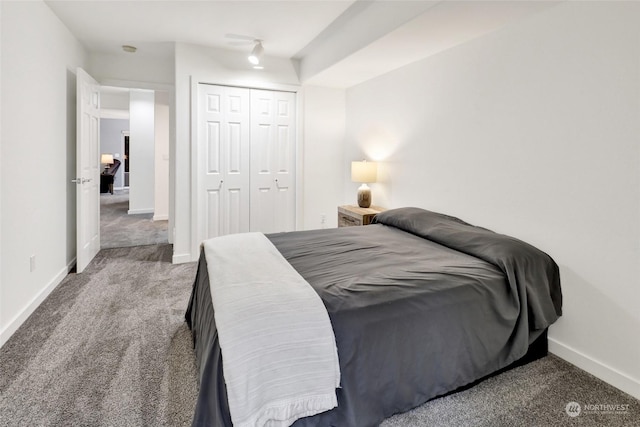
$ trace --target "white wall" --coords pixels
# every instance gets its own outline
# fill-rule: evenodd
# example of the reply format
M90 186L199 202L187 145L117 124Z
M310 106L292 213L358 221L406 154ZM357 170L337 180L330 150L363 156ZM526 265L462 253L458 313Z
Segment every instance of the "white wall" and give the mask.
M169 105L170 99L168 93L159 91L155 93L155 150L154 169L155 173L154 182L154 220L167 220L169 216L169 117Z
M551 255L560 266L564 298L564 316L550 328L551 351L633 395L640 398L640 266L640 5L636 3L568 2L546 10L525 21L347 90L347 143L344 171L348 171L348 162L364 155L384 162L383 182L372 188L387 208L412 205L456 215L466 220L528 241ZM357 185L345 180L345 201L350 198Z
M344 164L345 109L346 105L345 91L341 89L332 89L310 86L304 86L304 179L303 203L304 209L304 229L312 229L337 227L337 207L342 203L342 192L345 175L340 165ZM323 224L321 219L323 215L326 220Z
M174 81L173 46L168 46L166 55L156 57L145 54L145 49L141 48L135 53L121 52L117 54L110 54L95 52L91 53L88 59L89 72L97 81L104 85L148 89L165 89L172 86Z
M100 94L100 117L108 119L116 119L129 120L129 106L130 102L129 97L129 89L115 88L114 87L102 86Z
M130 118L129 123L130 127L129 150L129 214L153 213L154 209L155 175L155 123L154 119L155 109L154 92L149 90L131 89L130 94Z
M171 167L175 175L175 198L174 202L175 216L174 221L175 233L173 262L185 262L197 259L197 253L191 254L198 245L192 242L191 227L192 216L191 203L191 142L190 138L191 118L191 80L228 85L265 88L277 85L298 85L298 80L293 66L290 60L264 57L265 70L255 70L251 68L244 53L218 49L213 49L195 45L177 43L175 51L175 136L175 141L171 142L171 152L175 160Z
M75 71L77 66L84 66L86 56L82 46L42 1L25 2L2 2L1 30L2 48L1 54L2 118L1 138L2 148L0 188L2 237L1 241L0 316L0 345L2 345L37 306L64 277L75 258L75 185L69 181L75 176ZM35 270L31 273L29 260L32 255L36 256Z

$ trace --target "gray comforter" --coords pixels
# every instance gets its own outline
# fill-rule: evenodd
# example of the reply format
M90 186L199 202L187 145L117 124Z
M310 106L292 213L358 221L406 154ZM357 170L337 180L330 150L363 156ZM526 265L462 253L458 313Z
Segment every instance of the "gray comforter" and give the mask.
M336 337L342 377L341 388L337 390L338 407L322 414L299 420L293 426L375 426L392 414L405 411L433 398L475 381L512 363L524 355L530 343L561 315L561 298L558 267L548 255L519 240L467 224L455 218L415 208L403 208L380 213L372 226L275 234L267 236L283 255L320 295L328 311ZM202 256L186 318L192 330L201 378L201 387L193 426L230 426L223 372L206 270L206 262Z

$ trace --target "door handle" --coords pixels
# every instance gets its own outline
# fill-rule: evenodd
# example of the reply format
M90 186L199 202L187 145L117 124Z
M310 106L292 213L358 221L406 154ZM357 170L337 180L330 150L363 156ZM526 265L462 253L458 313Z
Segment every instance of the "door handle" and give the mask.
M90 178L87 179L83 178L76 178L71 180L72 183L81 184L92 181L92 179Z

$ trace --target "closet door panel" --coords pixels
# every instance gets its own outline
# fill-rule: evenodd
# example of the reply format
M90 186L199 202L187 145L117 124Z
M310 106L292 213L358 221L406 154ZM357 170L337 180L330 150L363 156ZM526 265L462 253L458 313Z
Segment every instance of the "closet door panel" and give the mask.
M249 231L250 212L249 208L250 196L249 182L250 178L250 159L249 155L250 143L250 98L248 89L233 88L202 84L198 88L198 116L197 121L198 129L196 153L196 208L196 240L198 245L202 240L226 234Z
M266 233L275 232L273 221L274 202L273 153L274 134L273 117L273 103L272 92L251 90L251 162L252 166L251 181L251 230Z
M224 120L222 109L223 89L215 86L200 85L198 96L198 129L196 162L197 174L196 204L197 208L197 237L199 241L220 235L223 223L222 222L223 212L221 208L223 204L220 184L224 178L221 161L223 154L223 146L222 148Z
M272 232L291 231L295 229L295 110L295 93L281 92L251 89L252 112L251 117L251 149L252 163L251 186L251 227L252 231Z
M252 135L252 155L254 172L260 175L269 175L273 172L271 171L272 161L272 132L272 125L261 123L253 128L257 130Z
M205 146L206 154L206 173L209 175L217 175L221 174L220 160L221 154L221 147L220 143L221 135L220 121L210 121L206 123L206 148Z
M226 234L250 231L270 232L291 231L295 229L295 151L296 145L295 94L290 93L200 84L198 88L198 102L195 193L197 210L196 215L196 245L205 239Z
M226 170L228 174L241 174L244 170L242 163L245 155L242 151L242 134L241 123L229 123L227 128L229 141L228 146L227 161Z
M259 231L265 233L275 232L272 213L274 208L273 191L272 187L264 187L262 188L253 189L252 194L252 207L251 205L252 218L251 225L252 231Z
M248 89L240 88L224 87L225 98L223 103L226 107L225 113L224 158L225 177L223 182L225 208L223 234L229 234L249 231L250 227L250 122L250 96Z
M293 231L295 228L295 195L292 188L282 184L278 184L275 193L275 209L277 213L274 217L274 229L281 231Z
M288 92L276 92L274 102L276 114L275 113L276 138L274 158L275 178L277 191L277 209L276 214L279 230L284 231L291 231L295 229L295 141L296 137L295 104L295 94Z
M225 229L223 230L223 234L231 234L249 231L243 227L246 225L244 223L243 216L248 209L243 204L243 197L246 192L239 188L229 188L226 190L225 211L227 220L225 223Z
M206 194L206 202L204 211L206 216L204 219L206 228L204 232L203 239L207 239L221 235L221 228L222 222L220 221L221 205L221 194L219 190L208 190Z

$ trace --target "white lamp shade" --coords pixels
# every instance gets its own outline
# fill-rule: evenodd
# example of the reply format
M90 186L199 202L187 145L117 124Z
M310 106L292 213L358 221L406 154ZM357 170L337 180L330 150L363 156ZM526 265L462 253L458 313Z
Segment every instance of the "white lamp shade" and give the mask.
M114 158L112 154L101 154L101 163L104 164L113 164L114 162Z
M351 165L351 179L353 182L366 183L371 183L376 182L377 178L377 163L373 162L361 161L353 161Z

